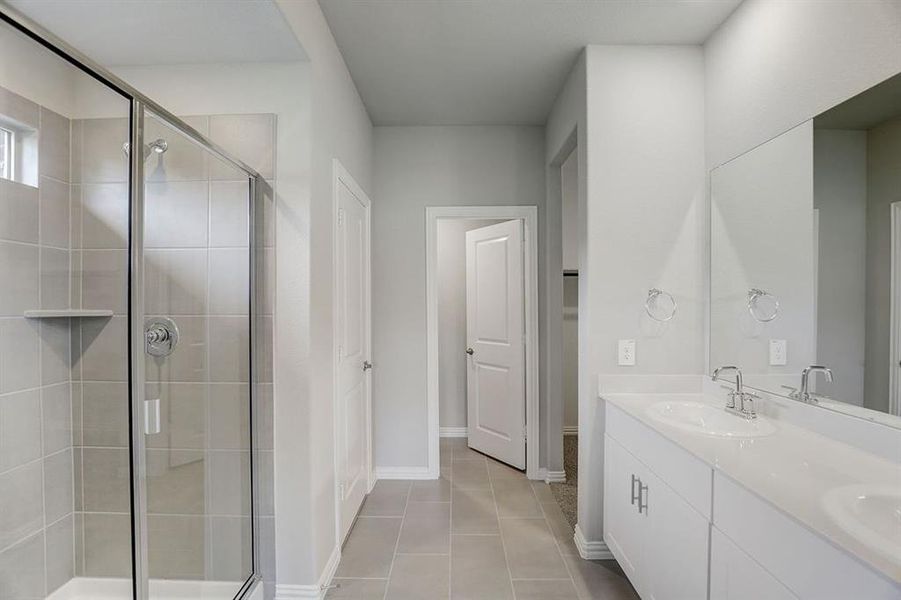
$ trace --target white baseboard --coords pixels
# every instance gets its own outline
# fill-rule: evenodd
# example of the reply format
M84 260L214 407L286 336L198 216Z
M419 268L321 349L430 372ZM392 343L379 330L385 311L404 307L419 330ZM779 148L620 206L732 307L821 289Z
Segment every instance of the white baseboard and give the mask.
M563 435L566 436L577 436L578 434L578 427L577 425L575 426L565 426L563 429Z
M377 479L404 479L419 480L434 479L438 477L432 475L428 467L375 467L375 474Z
M446 438L464 438L468 436L468 427L439 427L439 437Z
M582 558L586 560L609 560L615 558L609 549L605 542L601 541L590 541L586 540L578 524L576 524L574 536L574 542Z
M277 584L275 592L275 600L287 600L310 599L321 600L325 598L328 586L331 582L334 576L341 559L341 554L340 547L336 545L321 575L317 584L309 585Z
M565 471L551 471L547 470L544 479L546 483L564 483L566 480L566 475Z

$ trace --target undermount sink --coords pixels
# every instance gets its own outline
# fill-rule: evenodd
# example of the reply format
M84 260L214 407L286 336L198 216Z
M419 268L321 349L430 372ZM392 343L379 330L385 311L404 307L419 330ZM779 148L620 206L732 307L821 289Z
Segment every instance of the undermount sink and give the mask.
M694 401L665 401L651 405L647 410L649 416L663 423L688 431L716 437L733 438L749 438L766 436L776 432L775 426L766 418L747 419L730 413L721 408Z
M824 495L822 500L825 511L838 525L854 538L901 563L901 485L856 484L831 490Z

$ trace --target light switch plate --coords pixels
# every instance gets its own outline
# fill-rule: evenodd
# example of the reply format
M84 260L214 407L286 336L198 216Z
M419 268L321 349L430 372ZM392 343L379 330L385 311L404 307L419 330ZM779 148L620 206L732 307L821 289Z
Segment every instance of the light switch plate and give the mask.
M636 341L633 339L623 339L618 341L618 365L623 366L634 366L636 363Z
M774 366L783 366L787 365L787 340L781 339L769 339L769 365Z

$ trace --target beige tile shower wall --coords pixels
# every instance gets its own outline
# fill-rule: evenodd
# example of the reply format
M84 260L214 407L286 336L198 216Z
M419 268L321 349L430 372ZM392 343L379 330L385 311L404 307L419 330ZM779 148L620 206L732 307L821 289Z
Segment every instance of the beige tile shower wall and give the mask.
M24 319L22 311L38 308L64 308L68 305L70 249L69 230L70 120L9 91L0 88L0 115L15 122L23 135L38 135L38 154L20 153L19 160L37 160L37 187L0 178L0 597L43 598L73 576L73 445L70 400L69 321Z
M174 353L165 360L147 358L147 397L160 397L162 431L147 438L150 576L161 578L236 580L250 571L250 522L249 416L244 409L251 379L245 350L249 344L246 318L249 294L247 184L240 175L160 123L148 118L146 141L162 138L170 144L162 158L153 155L146 161L145 304L146 314L172 317L179 327L180 341ZM127 302L127 196L122 145L127 136L126 121L97 119L76 122L75 129L81 165L77 181L75 273L72 286L73 306L112 309L116 315L108 321L81 323L75 349L80 431L76 539L78 573L90 576L123 576L128 574L128 507L127 384L124 343ZM273 213L270 192L257 208L258 319L253 330L258 344L259 379L253 383L259 409L256 442L261 458L258 471L265 484L260 489L263 537L272 530L271 358ZM275 119L273 115L217 115L185 118L193 127L255 167L274 188Z
M128 164L122 145L128 138L128 124L125 118L74 121L72 125L72 278L70 288L70 305L75 308L108 309L115 313L112 318L72 320L72 399L75 436L75 571L78 576L130 577L130 470L128 444L127 298L128 236Z

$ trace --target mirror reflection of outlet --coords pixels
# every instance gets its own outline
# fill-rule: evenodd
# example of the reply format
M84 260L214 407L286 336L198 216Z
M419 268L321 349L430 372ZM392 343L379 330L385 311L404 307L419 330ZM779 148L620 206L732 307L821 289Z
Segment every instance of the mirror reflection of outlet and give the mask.
M771 339L769 342L769 366L783 366L787 365L787 340Z
M634 366L636 363L636 343L634 339L624 339L618 341L618 365L623 366Z

